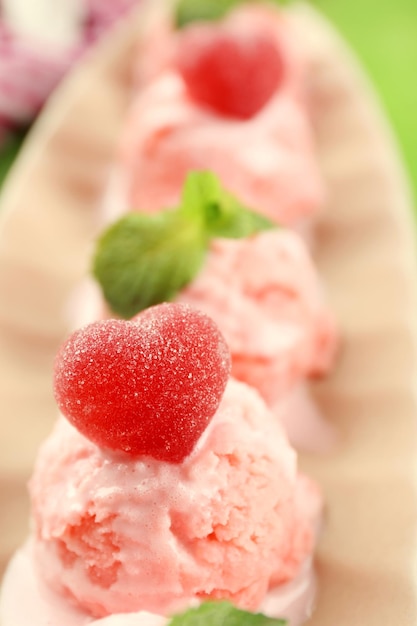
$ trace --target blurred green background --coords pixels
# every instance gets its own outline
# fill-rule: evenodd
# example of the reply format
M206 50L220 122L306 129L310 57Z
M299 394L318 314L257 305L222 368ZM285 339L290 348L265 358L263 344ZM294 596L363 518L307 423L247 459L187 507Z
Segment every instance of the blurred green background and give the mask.
M312 0L313 4L329 17L353 48L367 70L379 94L385 110L395 129L413 185L414 198L417 199L417 7L417 0Z
M368 72L379 94L385 110L395 129L413 185L415 198L417 198L417 83L416 79L417 61L417 0L309 0L330 19L353 48ZM11 139L3 148L0 157L0 183L16 153L23 138L23 133Z

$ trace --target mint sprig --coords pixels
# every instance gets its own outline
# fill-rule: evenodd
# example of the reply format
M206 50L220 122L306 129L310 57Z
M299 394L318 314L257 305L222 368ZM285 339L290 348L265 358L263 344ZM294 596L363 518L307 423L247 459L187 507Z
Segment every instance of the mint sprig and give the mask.
M182 28L188 24L195 21L213 21L221 19L224 15L236 5L241 3L241 0L180 0L177 5L175 15L175 21L177 28Z
M113 312L128 320L142 310L156 304L174 299L177 293L194 279L203 265L211 239L215 237L237 238L246 237L262 230L273 228L274 224L266 218L246 208L222 187L217 177L209 172L190 172L185 183L180 207L151 214L133 212L126 215L108 228L98 240L93 261L93 273L102 288L103 295Z
M196 608L190 609L181 614L174 616L169 623L169 626L284 626L287 622L281 619L270 618L260 613L255 614L235 607L228 601L206 601Z
M189 173L184 185L180 212L189 219L201 219L207 235L211 237L240 238L247 237L257 232L270 229L274 226L268 218L245 207L230 193L223 188L219 180L211 171L197 171Z
M204 261L206 244L194 222L184 220L177 211L167 211L152 215L129 213L109 228L99 240L93 264L93 274L100 284L106 301L114 312L127 319L148 307L172 299L176 293L193 279Z
M245 3L245 0L179 0L176 6L174 18L176 27L180 29L193 22L200 21L216 21L221 19L230 11L237 6ZM276 5L287 4L289 0L259 0L264 2L268 2Z

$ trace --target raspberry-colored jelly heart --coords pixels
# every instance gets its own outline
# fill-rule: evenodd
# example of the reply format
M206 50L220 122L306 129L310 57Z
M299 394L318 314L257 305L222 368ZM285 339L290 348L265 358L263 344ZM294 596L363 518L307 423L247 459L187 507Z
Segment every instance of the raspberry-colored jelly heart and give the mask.
M272 96L281 83L283 76L283 60L275 40L271 33L258 29L232 31L225 26L213 25L193 25L184 30L179 43L177 61L177 65L192 98L224 115L244 119L250 118L260 111Z
M224 391L230 371L230 354L224 339L217 327L209 317L187 305L166 303L149 308L130 321L110 320L97 322L75 332L64 344L58 353L55 364L55 394L60 410L79 431L101 447L124 451L132 455L149 455L159 460L177 463L189 455L217 409Z

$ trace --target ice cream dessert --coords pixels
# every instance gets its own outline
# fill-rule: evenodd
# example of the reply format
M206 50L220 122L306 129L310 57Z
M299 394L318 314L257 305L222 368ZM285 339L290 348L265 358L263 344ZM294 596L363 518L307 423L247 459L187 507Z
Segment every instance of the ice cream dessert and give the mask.
M249 209L220 185L219 180L210 172L193 172L188 175L178 207L153 214L129 213L105 230L98 242L94 260L94 273L102 289L102 296L92 293L86 287L79 299L78 309L82 309L82 322L90 321L107 315L103 302L103 295L112 313L128 318L150 305L169 300L189 303L204 311L214 319L224 335L232 353L232 370L234 377L257 388L270 407L285 424L292 443L298 447L326 447L331 437L308 396L306 379L326 375L333 363L337 339L336 325L327 305L320 281L308 251L301 237L290 230L276 227L272 221ZM283 400L289 393L292 399L283 412Z
M308 478L298 475L296 457L279 425L255 390L229 377L230 357L222 335L209 317L187 305L173 303L152 307L130 321L108 320L97 322L73 333L58 353L55 369L55 395L63 416L42 448L31 480L32 528L29 541L12 562L2 588L1 626L28 626L27 615L32 615L30 626L105 624L161 624L162 617L209 599L230 601L237 607L290 619L291 626L304 622L312 608L311 556L322 502L317 488Z
M291 441L299 447L326 447L331 437L309 397L305 382L309 378L326 374L333 361L336 342L335 324L329 312L312 262L301 239L287 230L272 230L272 224L303 230L319 210L324 193L315 154L305 94L304 64L292 22L272 2L224 3L215 20L203 20L207 6L185 1L173 5L171 11L161 3L138 42L135 85L114 176L103 203L102 220L107 223L131 211L153 215L184 202L183 188L189 172L211 172L220 180L219 187L267 219L269 231L240 233L217 230L210 239L204 265L201 261L201 243L192 249L179 233L179 225L173 220L169 236L157 245L167 247L165 273L170 275L171 284L142 303L137 302L161 280L153 280L155 268L138 255L134 271L128 268L132 247L136 245L128 232L131 226L119 226L120 243L108 255L99 279L112 312L128 318L147 306L170 299L192 303L213 317L225 336L232 353L234 376L256 387L287 428ZM85 287L80 296L73 325L105 315L100 297ZM291 389L292 399L283 412L282 397ZM143 226L142 240L149 236L148 226ZM125 255L124 236L129 241Z
M226 187L246 204L253 207L278 223L300 228L321 209L323 186L317 165L309 113L305 95L305 66L293 23L277 5L267 2L239 2L213 3L224 15L213 21L203 21L207 11L197 3L180 3L170 11L162 3L138 44L136 81L122 139L115 183L105 208L112 217L127 210L157 211L161 208L178 204L186 174L191 170L209 170L215 173Z

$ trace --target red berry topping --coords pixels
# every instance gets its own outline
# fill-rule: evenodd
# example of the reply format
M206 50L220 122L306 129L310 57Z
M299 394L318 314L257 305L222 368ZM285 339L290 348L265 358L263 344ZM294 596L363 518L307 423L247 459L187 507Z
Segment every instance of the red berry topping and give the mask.
M193 99L214 109L224 115L244 119L254 116L269 100L281 83L283 75L283 61L275 40L271 33L256 29L229 30L226 26L212 25L194 25L184 30L179 43L177 62L179 70Z
M97 322L75 332L60 349L55 362L55 394L60 410L79 431L99 446L122 451L135 455L149 455L159 460L178 463L189 455L217 409L224 391L230 371L230 354L224 339L214 322L206 315L186 305L178 304L161 304L146 310L130 321L110 320Z

